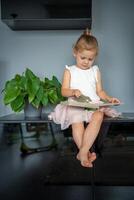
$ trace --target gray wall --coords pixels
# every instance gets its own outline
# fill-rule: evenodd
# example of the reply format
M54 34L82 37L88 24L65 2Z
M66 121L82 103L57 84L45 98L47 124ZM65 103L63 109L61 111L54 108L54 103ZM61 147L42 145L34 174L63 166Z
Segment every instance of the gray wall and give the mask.
M107 92L111 95L116 96L122 100L125 103L117 109L123 112L134 112L133 100L134 98L133 69L133 65L132 61L134 49L133 43L134 25L134 18L133 14L134 4L132 0L93 0L93 8L92 12L93 18L92 32L98 39L100 46L100 52L96 62L99 65L102 72L103 84ZM0 90L2 89L6 80L12 78L15 73L22 73L27 66L35 73L41 77L47 76L50 77L54 74L61 80L65 64L73 64L74 60L72 56L72 45L81 33L81 31L18 31L18 32L10 30L7 26L0 21ZM2 95L0 95L0 109L1 111L0 116L11 112L10 108L4 106L2 100Z

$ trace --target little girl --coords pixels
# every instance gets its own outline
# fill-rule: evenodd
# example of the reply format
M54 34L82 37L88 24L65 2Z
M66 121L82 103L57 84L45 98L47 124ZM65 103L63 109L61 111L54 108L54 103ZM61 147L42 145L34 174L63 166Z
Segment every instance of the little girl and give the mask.
M101 75L100 71L97 65L93 65L93 64L98 53L98 43L95 37L90 34L89 30L86 30L79 38L75 44L73 48L73 54L76 60L76 64L71 66L66 66L63 77L62 86L61 92L64 97L79 97L82 95L88 96L91 100L96 102L101 99L106 100L113 103L120 103L120 101L116 98L110 96L102 89ZM98 134L103 120L104 114L110 116L115 117L113 116L118 116L118 113L114 110L110 108L102 108L95 111L89 111L82 108L75 107L58 104L55 109L50 115L54 122L61 125L61 129L65 129L72 125L72 132L73 138L79 150L78 155L77 153L77 158L80 162L82 166L87 167L92 167L92 163L96 158L95 152L92 153L89 151L93 144ZM84 121L88 123L86 129L84 126Z

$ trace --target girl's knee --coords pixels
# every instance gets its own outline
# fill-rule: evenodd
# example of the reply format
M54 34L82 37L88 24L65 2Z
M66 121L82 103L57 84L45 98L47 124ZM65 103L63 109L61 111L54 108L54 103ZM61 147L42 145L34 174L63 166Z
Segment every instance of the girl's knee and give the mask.
M103 120L104 114L104 113L100 111L96 111L94 114L94 118L95 116L96 120L101 121Z

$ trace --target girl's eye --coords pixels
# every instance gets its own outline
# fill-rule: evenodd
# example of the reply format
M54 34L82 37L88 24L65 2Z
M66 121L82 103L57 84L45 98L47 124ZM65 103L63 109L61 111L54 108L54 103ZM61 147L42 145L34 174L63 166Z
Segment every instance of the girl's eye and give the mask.
M81 57L82 60L86 59L84 58L86 57Z
M86 59L85 57L81 57L82 60ZM90 59L87 60L91 61L94 60L90 58Z

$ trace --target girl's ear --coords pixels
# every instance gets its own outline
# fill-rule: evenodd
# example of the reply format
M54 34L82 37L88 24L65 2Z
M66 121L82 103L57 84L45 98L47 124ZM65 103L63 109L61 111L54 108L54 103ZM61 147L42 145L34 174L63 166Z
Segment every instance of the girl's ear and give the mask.
M73 56L76 57L77 52L74 48L73 51Z

